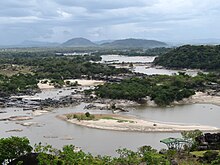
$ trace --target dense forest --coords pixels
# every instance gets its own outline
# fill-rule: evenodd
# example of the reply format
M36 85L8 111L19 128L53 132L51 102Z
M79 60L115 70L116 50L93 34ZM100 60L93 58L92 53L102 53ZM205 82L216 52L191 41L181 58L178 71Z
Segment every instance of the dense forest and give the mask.
M215 46L201 45L199 46L185 45L172 50L169 52L163 55L156 58L154 62L155 65L159 65L170 68L191 68L195 69L214 70L219 70L220 68L220 45Z
M50 57L28 58L24 58L26 57L20 58L14 58L0 59L0 63L3 64L19 65L30 66L33 68L32 70L37 76L39 78L65 79L72 78L80 78L82 74L83 75L89 75L93 76L94 74L111 75L115 74L128 72L128 70L124 69L117 69L114 67L98 63L93 63L89 61L99 61L101 58L98 56L88 56L84 55L86 56L79 56L67 57L63 56L59 57Z
M194 91L207 89L206 83L207 84L212 82L219 83L219 76L212 74L207 75L200 73L194 77L189 76L184 73L180 73L179 75L170 76L166 75L159 75L149 76L142 78L133 78L124 80L119 83L106 83L103 85L98 86L95 90L96 95L103 98L118 99L125 99L137 101L140 101L147 96L150 96L151 99L155 101L156 104L161 106L168 105L174 101L179 101L183 99L183 98L187 98L196 93Z

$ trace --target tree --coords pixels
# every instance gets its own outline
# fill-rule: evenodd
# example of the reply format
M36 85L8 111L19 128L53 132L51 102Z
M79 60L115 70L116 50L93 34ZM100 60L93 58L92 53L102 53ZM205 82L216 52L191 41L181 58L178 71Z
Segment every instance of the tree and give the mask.
M201 136L203 134L202 131L198 130L193 130L195 131L185 131L181 132L181 134L184 139L191 140L192 143L191 150L194 150L197 146L198 145L195 139L197 138L195 137Z
M1 138L0 141L0 163L3 164L3 162L9 162L21 156L31 152L32 150L32 148L28 139L24 137L17 137L11 136L13 137L5 138Z

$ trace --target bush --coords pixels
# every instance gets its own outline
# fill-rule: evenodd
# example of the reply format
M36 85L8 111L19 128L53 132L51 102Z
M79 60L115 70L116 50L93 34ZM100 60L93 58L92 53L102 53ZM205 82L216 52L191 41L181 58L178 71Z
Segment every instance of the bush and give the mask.
M213 151L212 150L205 152L203 158L201 159L208 163L210 163L214 160L218 158L217 157L219 153L217 151Z
M88 119L90 117L90 113L88 112L86 112L85 115Z

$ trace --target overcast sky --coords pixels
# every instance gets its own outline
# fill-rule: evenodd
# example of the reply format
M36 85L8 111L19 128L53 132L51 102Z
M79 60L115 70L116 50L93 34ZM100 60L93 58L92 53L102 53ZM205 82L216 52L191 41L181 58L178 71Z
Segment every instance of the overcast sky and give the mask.
M204 38L220 38L220 0L0 0L0 45L15 44L19 43L25 40L46 41L55 42L62 42L68 39L76 37L85 37L94 41L101 40L125 38L136 38L155 39L165 41L179 41Z

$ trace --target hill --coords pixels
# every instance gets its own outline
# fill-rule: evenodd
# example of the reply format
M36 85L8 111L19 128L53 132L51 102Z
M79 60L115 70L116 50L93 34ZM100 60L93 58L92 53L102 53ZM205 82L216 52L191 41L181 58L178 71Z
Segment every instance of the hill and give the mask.
M166 43L154 40L137 39L129 38L131 39L116 40L110 43L105 43L101 45L107 47L122 48L147 48L164 47L168 45Z
M185 45L174 49L167 53L158 57L154 60L154 65L159 65L170 68L178 68L176 69L185 68L200 69L215 70L220 69L220 45L214 46L203 45L197 46L187 45Z
M96 44L85 38L74 38L72 39L71 39L67 41L62 44L61 45L61 46L74 47L85 47L96 46Z

